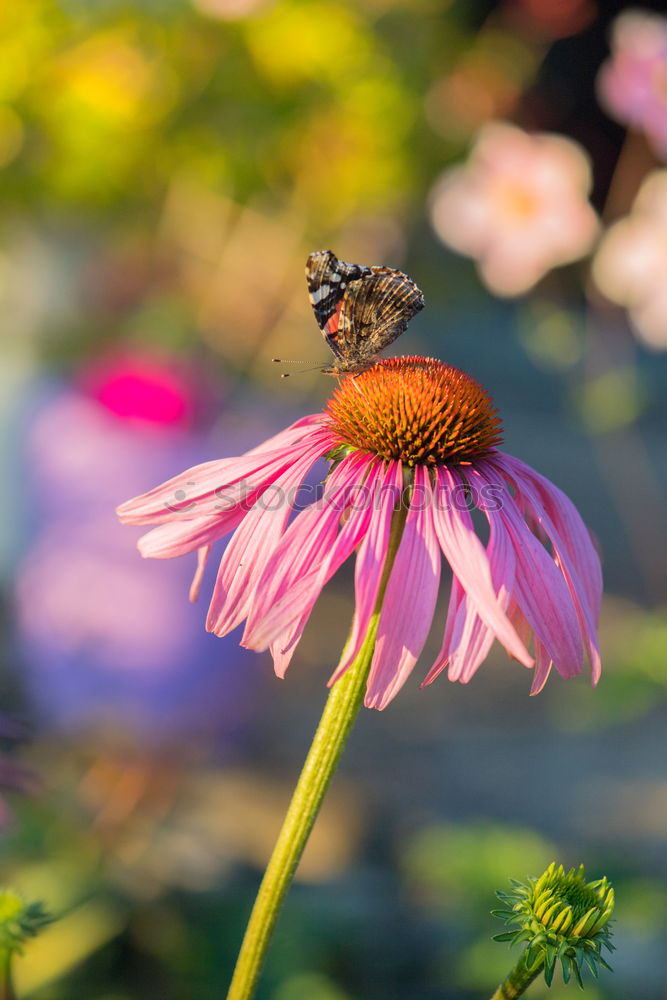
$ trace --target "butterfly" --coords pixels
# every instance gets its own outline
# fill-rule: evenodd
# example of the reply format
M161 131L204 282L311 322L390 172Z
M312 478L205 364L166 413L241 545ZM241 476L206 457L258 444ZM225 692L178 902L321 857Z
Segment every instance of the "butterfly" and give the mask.
M362 266L339 260L331 250L322 250L309 254L306 266L306 275L309 294L317 322L324 337L334 356L333 364L321 370L324 374L338 375L361 372L376 363L378 354L405 331L410 320L424 305L423 294L413 281L401 271L382 266Z

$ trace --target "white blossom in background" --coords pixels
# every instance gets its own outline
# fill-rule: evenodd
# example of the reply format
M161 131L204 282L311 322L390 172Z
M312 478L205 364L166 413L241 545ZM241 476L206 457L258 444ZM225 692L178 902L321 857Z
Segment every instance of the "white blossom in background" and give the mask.
M591 184L590 160L584 150L572 140L553 134L530 134L509 123L493 122L483 126L466 164L444 171L431 192L431 220L436 234L448 247L475 259L482 279L491 291L502 296L518 296L528 291L553 267L573 261L587 254L593 245L599 226L597 215L587 199Z
M657 350L667 349L667 169L662 169L651 172L643 183L633 204L631 213L610 227L601 242L593 262L593 279L600 291L611 301L628 309L630 320L640 339L649 346Z

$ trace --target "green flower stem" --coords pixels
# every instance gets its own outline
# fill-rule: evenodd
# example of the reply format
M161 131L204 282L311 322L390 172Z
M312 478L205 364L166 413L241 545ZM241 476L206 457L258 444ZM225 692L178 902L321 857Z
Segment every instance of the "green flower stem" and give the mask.
M529 967L526 962L526 952L524 952L513 969L504 981L498 987L490 1000L514 1000L522 995L528 987L544 969L544 960L538 960L536 964Z
M3 948L0 957L0 1000L16 1000L16 995L14 991L11 972L12 952L11 948Z
M362 706L374 650L379 617L390 573L402 534L407 514L407 504L402 504L393 514L388 550L375 607L365 639L357 657L345 673L332 687L257 896L245 934L226 1000L249 1000L253 995L280 908L294 875L326 792L343 752L345 744L359 710Z

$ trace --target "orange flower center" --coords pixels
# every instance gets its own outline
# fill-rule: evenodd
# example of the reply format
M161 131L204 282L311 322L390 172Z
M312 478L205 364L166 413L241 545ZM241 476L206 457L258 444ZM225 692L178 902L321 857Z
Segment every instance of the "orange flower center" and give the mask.
M539 202L535 194L516 183L504 183L499 185L497 195L499 205L506 215L514 221L524 222L529 220L538 214Z
M438 360L416 357L400 357L380 361L368 370L343 378L330 400L326 411L340 445L375 454L386 460L398 459L411 466L418 464L439 464L466 465L488 454L501 440L501 422L487 392L465 373Z

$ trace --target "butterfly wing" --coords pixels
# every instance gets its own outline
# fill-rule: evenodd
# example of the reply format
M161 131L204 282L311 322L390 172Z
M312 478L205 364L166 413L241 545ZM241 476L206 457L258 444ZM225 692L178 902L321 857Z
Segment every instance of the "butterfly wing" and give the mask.
M352 363L357 359L360 363L374 357L395 340L405 331L410 320L424 305L423 293L403 272L384 267L371 267L368 275L351 284L339 310L337 343L343 357Z
M383 349L404 332L409 321L424 305L423 295L417 286L402 272L386 267L368 267L339 260L331 251L317 251L309 256L306 271L310 299L319 327L336 360L332 372L357 371L369 366L370 361Z
M332 251L316 251L308 256L306 273L309 295L318 325L330 348L337 357L341 356L337 341L340 314L343 302L349 293L350 284L372 273L370 268L345 262L338 259Z

